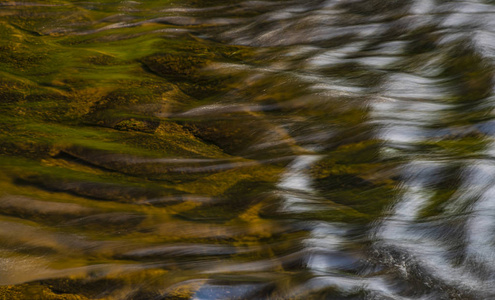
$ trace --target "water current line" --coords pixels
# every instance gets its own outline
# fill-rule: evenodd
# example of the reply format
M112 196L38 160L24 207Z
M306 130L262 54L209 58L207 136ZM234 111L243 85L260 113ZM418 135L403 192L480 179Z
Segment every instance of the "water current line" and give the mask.
M305 267L315 276L307 281L304 286L296 287L291 291L291 295L297 297L304 295L311 291L333 287L345 293L351 293L366 289L369 296L374 299L408 299L394 294L386 279L381 277L363 278L359 276L342 276L337 269L343 264L349 263L341 249L348 243L345 236L348 231L342 224L334 224L321 221L311 223L309 237L303 241L305 258ZM321 159L321 155L315 154L311 155L299 155L289 166L277 186L284 201L281 209L287 213L297 213L313 211L318 208L317 203L322 203L325 199L319 199L312 187L312 179L309 173L310 167Z

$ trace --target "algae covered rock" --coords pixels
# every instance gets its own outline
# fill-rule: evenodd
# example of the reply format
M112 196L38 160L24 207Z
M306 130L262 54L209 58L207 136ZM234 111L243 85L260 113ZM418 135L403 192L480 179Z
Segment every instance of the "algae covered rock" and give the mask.
M166 54L154 54L143 59L143 62L147 68L161 76L178 81L184 80L185 81L193 81L199 79L200 76L199 71L206 66L209 60L204 58L185 53L180 55L174 55L164 53Z
M220 76L213 76L202 72L202 69L206 67L211 61L211 59L206 58L189 54L172 54L167 53L163 54L154 54L142 59L145 68L158 75L175 82L185 93L197 98L203 98L208 97L220 92L224 89L225 82L228 78Z

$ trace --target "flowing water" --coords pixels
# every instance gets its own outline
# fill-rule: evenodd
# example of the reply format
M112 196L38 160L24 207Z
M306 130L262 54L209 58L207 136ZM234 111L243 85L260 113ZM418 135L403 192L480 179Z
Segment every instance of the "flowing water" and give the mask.
M211 0L93 1L46 0L18 1L0 1L0 299L495 299L495 130L494 111L495 3L491 0L309 0L223 1Z

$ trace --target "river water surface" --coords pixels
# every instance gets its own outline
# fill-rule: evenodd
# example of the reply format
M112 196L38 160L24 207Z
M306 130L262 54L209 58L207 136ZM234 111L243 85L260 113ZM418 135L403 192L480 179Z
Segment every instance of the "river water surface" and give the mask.
M275 0L259 1L175 0L132 1L6 0L0 2L0 297L7 299L495 299L495 128L494 111L495 4L492 0L468 1L430 0Z

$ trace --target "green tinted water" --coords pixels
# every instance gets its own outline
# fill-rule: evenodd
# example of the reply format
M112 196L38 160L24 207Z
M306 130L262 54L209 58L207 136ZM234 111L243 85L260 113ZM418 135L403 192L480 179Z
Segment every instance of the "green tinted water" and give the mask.
M0 9L0 299L490 299L493 295L495 221L493 147L493 58L495 54L494 7L489 1L353 1L36 1L2 1Z

